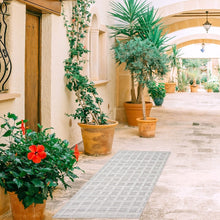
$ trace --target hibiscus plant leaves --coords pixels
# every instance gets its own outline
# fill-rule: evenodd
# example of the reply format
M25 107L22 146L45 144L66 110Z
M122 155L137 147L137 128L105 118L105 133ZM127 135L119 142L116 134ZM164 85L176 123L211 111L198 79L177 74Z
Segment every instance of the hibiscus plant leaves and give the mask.
M47 129L43 129L40 125L40 131L36 132L29 129L25 131L25 127L21 129L22 122L17 120L17 116L11 113L1 118L0 133L1 142L0 149L0 186L4 188L7 191L15 193L22 202L25 208L26 208L32 204L42 203L49 195L52 199L52 194L56 186L61 182L65 188L72 186L68 180L72 181L79 177L74 173L75 169L80 169L77 165L77 161L73 151L68 146L68 141L57 138L55 134L49 134ZM30 152L30 145L32 150L33 146L36 146L36 152L32 151L33 154L41 150L45 151L45 155L41 155L41 159L38 163L27 156ZM26 122L24 119L22 123Z

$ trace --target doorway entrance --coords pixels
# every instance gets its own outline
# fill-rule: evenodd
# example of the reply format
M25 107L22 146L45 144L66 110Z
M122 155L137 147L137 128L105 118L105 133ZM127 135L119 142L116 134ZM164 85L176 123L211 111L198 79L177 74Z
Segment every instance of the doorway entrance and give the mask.
M25 117L28 121L27 123L27 127L37 132L38 128L37 124L40 123L40 66L40 21L41 15L27 11L26 16L26 25L25 60Z

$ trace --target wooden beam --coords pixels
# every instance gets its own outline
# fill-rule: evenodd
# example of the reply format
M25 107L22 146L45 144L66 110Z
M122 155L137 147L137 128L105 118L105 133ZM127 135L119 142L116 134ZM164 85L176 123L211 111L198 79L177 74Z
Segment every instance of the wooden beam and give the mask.
M26 4L28 6L32 8L38 9L39 10L43 12L44 13L53 13L57 15L60 15L61 11L61 2L58 0L17 0L19 1Z

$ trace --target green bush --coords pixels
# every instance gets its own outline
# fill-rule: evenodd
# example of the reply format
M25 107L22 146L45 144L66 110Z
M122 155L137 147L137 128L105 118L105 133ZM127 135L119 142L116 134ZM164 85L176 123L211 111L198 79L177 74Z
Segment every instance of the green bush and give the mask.
M165 84L163 83L158 83L158 84L154 81L149 81L147 84L149 96L150 95L153 99L158 98L164 98L166 95Z
M193 85L193 81L194 83L193 79L190 79L189 81L190 85Z
M203 76L201 79L201 83L203 83L207 82L207 76Z

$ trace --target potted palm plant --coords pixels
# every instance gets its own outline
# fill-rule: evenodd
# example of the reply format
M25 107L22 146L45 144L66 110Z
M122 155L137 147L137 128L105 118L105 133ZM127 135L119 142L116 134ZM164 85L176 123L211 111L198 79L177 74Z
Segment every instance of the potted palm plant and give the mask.
M108 120L107 115L102 111L101 106L103 102L102 98L98 96L94 83L89 81L88 77L82 74L83 69L83 65L86 61L83 55L90 51L84 46L84 40L86 37L87 30L89 26L91 14L89 9L94 0L88 0L86 1L73 1L73 4L71 21L68 20L63 10L62 14L64 18L64 24L66 28L66 33L69 43L69 52L68 57L65 61L64 70L65 68L66 86L69 90L74 92L76 97L75 102L78 103L78 107L73 114L66 114L70 117L81 120L79 124L81 130L84 147L84 152L89 155L103 155L111 153L114 133L115 128L118 123L116 121Z
M175 44L172 47L171 51L170 60L171 71L170 73L169 80L166 84L165 82L165 88L167 93L174 93L176 90L175 76L177 72L178 67L180 64L179 60L180 58L180 50L178 50Z
M164 75L167 70L168 58L166 54L160 52L156 46L148 39L143 40L139 37L126 42L120 42L119 40L114 48L115 52L115 57L118 62L126 62L126 68L133 72L135 78L138 82L142 91L146 88L150 79L151 81L155 75ZM139 135L142 137L153 137L155 134L156 123L157 119L156 118L148 117L146 116L145 105L144 93L142 92L142 98L141 96L142 106L142 117L136 119L138 124L139 130Z
M138 0L125 0L118 2L113 1L111 4L111 10L110 14L115 21L116 19L117 24L113 26L109 26L113 37L114 37L118 40L125 42L132 40L136 37L140 37L142 40L147 39L153 43L157 49L161 51L165 51L166 47L164 44L167 41L166 34L163 34L163 29L161 19L157 14L156 10L144 1ZM135 74L132 69L126 69L130 71L131 84L131 88L130 92L131 96L131 100L124 103L125 110L128 122L128 125L135 126L137 125L136 117L141 117L142 113L142 106L141 102L143 90L142 85L138 80L137 87L135 83L136 81ZM145 102L146 113L149 117L152 106L152 102ZM121 62L116 59L117 63L121 64ZM130 64L127 62L126 66Z

